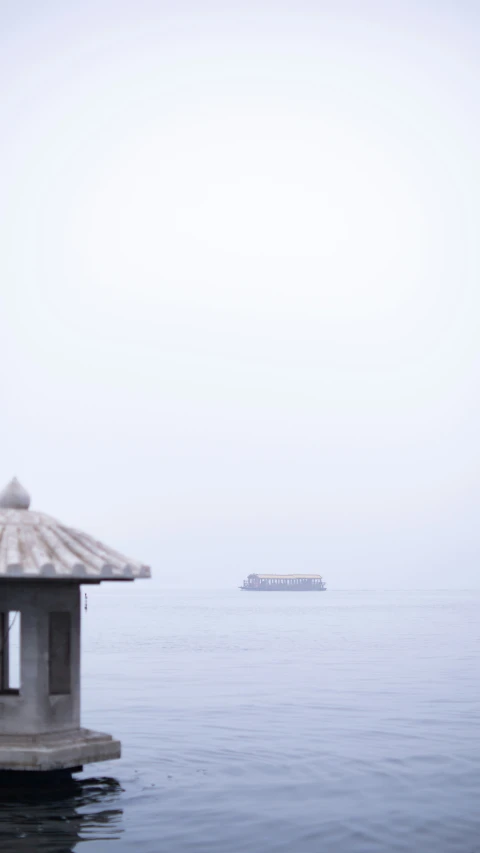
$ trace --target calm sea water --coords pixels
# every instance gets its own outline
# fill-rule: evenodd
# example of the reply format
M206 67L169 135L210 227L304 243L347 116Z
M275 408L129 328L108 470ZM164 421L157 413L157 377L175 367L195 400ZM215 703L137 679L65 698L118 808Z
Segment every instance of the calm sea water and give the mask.
M90 767L72 787L46 796L38 794L0 805L0 851L111 853L342 853L412 853L480 853L480 741L479 592L350 592L254 594L235 591L159 591L147 582L122 586L106 585L89 593L89 607L83 621L83 725L115 733L123 742L123 760Z

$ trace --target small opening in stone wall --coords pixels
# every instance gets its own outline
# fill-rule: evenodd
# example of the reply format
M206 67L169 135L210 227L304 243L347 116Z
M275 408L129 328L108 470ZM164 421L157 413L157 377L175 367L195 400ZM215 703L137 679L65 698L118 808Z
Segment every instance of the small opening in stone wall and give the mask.
M21 636L21 613L18 611L5 611L0 613L0 694L11 694L15 695L19 693L21 681L20 664L21 656L20 652Z
M50 695L67 694L71 693L71 617L69 612L50 612L49 617L49 691Z

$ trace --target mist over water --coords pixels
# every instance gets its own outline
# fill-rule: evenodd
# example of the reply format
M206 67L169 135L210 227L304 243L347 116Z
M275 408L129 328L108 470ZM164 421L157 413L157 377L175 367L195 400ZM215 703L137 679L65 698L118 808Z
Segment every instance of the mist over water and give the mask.
M480 774L478 664L480 449L479 245L480 197L480 5L477 0L243 0L134 0L6 0L0 6L0 382L2 396L0 487L17 474L37 508L152 566L151 582L88 590L89 608L83 615L83 725L121 737L123 760L87 769L70 787L21 795L0 790L0 853L480 853ZM257 596L235 589L248 572L322 572L329 592ZM12 667L19 669L17 623L12 634Z
M252 853L392 853L474 853L479 845L478 793L480 786L478 686L479 591L282 593L263 595L238 591L152 591L138 585L116 592L111 585L89 593L88 611L83 613L83 725L119 735L123 744L122 761L88 767L69 798L11 808L3 805L0 811L0 851L63 851L146 853Z
M478 586L480 476L478 387L480 382L479 316L480 120L480 6L472 0L317 0L259 0L235 4L212 0L85 0L81 3L21 1L2 3L0 34L0 183L0 361L0 385L6 404L1 426L0 487L16 474L32 495L32 505L155 567L153 584L192 587L201 579L213 588L234 585L242 571L321 571L326 564L337 588L375 587L433 588Z

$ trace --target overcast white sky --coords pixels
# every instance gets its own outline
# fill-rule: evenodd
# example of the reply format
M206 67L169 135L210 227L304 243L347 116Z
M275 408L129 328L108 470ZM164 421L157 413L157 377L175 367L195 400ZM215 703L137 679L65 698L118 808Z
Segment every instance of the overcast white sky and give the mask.
M331 587L478 586L480 558L480 353L479 232L480 4L463 0L316 0L221 2L84 0L80 3L0 0L0 346L2 391L0 481L16 474L33 495L33 505L153 565L155 584L234 586L250 571L322 571Z

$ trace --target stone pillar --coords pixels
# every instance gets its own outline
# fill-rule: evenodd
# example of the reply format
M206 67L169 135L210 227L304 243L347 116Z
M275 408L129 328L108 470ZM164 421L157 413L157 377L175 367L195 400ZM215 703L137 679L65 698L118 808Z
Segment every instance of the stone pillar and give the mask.
M11 691L0 692L0 735L35 735L75 730L80 727L80 592L79 583L73 582L27 581L23 580L2 581L0 589L0 611L5 614L12 611L20 612L21 627L20 644L20 689L18 693ZM9 618L5 615L4 622Z

